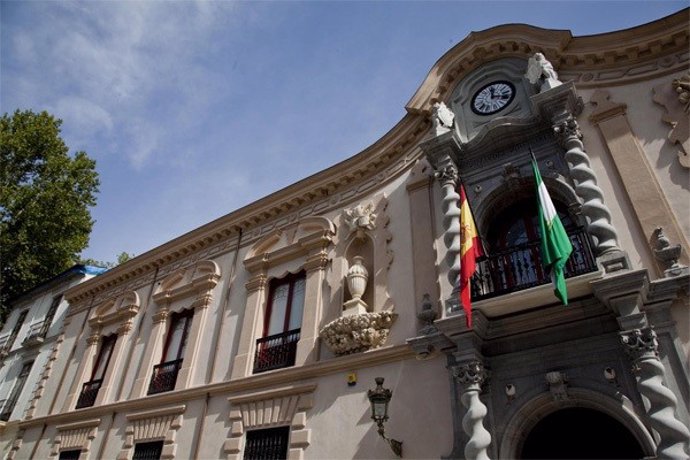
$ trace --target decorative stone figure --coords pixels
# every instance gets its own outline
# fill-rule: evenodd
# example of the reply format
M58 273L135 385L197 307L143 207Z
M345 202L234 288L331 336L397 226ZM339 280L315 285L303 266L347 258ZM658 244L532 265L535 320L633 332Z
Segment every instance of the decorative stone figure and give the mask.
M346 281L349 291L352 296L352 299L344 303L344 309L343 316L366 313L367 309L367 304L361 298L366 290L368 278L368 272L363 263L363 257L359 256L354 256L352 265L349 269L346 276Z
M373 203L369 203L366 207L360 204L353 208L344 211L344 219L351 232L363 233L366 230L374 230L376 226L376 218L377 216L374 212L374 207Z
M431 119L435 137L450 131L452 129L455 115L443 102L436 102L433 106Z
M528 67L525 76L533 85L537 85L540 93L558 86L562 85L562 82L558 79L558 75L554 69L552 64L548 61L542 53L535 53L535 55L528 60Z

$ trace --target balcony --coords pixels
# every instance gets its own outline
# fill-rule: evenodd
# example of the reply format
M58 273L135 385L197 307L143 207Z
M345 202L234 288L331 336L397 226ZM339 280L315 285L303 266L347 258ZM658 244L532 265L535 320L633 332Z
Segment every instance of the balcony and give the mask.
M290 331L261 338L257 340L256 352L253 372L257 373L282 368L293 366L295 362L297 343L300 338L300 329L296 329Z
M97 380L93 380L89 382L84 383L83 387L77 402L75 409L77 409L94 406L100 387L101 388L103 380L99 379Z
M8 347L10 336L10 334L6 334L2 336L0 336L0 358L6 356L9 350L9 345Z
M472 300L477 301L499 296L552 282L548 273L544 270L541 260L540 240L535 240L477 260L477 270L471 281ZM573 251L565 266L564 273L566 278L577 276L596 271L597 267L588 236L584 229L576 229L568 232Z
M49 324L47 321L41 321L31 325L27 334L24 340L23 339L22 345L27 346L37 345L43 343L43 342L48 330Z
M181 367L182 359L162 363L155 366L154 365L153 372L148 390L148 394L150 395L174 390L178 373Z

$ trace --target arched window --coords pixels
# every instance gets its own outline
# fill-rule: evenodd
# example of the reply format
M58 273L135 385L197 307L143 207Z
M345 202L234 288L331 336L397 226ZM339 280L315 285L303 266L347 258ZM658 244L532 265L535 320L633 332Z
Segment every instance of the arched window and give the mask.
M514 201L497 210L490 220L483 242L486 255L479 261L476 274L472 281L472 296L475 301L521 290L551 282L550 275L541 262L541 238L538 219L537 196L533 193L523 192L517 193ZM566 206L554 199L554 204L573 246L573 252L566 265L565 272L566 277L573 276L593 271L596 267L592 256L588 237L584 229L577 227L575 219L569 213Z

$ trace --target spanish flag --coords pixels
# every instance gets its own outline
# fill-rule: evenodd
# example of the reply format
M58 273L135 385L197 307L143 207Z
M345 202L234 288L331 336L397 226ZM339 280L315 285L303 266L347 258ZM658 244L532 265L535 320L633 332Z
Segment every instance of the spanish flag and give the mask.
M476 227L467 199L464 187L461 183L460 188L460 213L461 235L461 250L460 255L461 259L460 280L460 300L466 315L466 323L468 328L472 329L471 290L470 279L474 275L476 268L476 259L483 255L480 241Z

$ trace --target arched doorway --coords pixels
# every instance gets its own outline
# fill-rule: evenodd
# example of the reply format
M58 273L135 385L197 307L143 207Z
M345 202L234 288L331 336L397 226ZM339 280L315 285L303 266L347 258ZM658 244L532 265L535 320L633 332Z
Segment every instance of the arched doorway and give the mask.
M534 425L524 439L519 455L523 459L641 459L646 455L633 433L628 430L622 423L605 413L585 407L569 407L558 410L547 415Z

